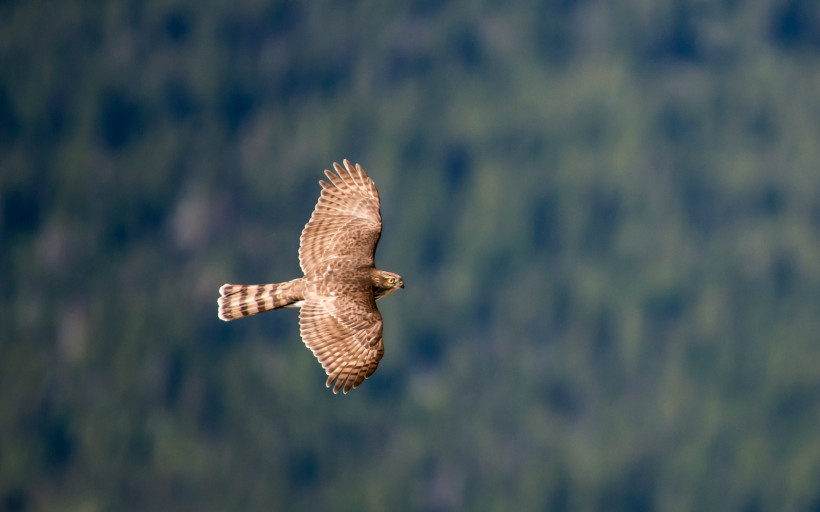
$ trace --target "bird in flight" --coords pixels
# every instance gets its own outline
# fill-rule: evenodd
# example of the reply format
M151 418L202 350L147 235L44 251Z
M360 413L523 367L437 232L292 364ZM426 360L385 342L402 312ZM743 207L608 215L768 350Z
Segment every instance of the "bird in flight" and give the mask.
M360 165L343 160L343 165L333 164L335 172L324 170L328 181L320 180L322 191L311 217L302 232L300 240L299 261L304 276L287 282L256 285L224 284L219 288L218 315L225 322L284 307L298 307L301 338L328 374L326 387L345 393L355 388L374 373L383 354L382 317L375 302L405 286L399 274L375 269L375 251L381 232L380 199L375 184Z

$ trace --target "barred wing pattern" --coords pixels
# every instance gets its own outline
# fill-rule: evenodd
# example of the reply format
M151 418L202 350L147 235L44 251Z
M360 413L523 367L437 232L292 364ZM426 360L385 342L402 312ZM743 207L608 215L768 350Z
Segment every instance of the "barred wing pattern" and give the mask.
M381 231L380 201L376 186L360 165L344 160L342 165L334 163L335 173L325 170L328 181L320 181L322 191L314 211L301 236L299 253L300 265L308 280L315 279L318 294L307 294L300 314L300 330L303 341L318 359L328 376L326 384L335 393L341 390L345 393L356 387L374 372L383 354L382 318L376 306L372 286L360 285L369 276L362 273L364 268L374 268L374 255Z
M382 320L374 302L371 307L361 308L347 299L325 299L306 302L300 312L300 329L303 340L325 370L328 377L326 383L327 388L333 386L334 394L341 390L345 393L356 387L374 373L383 354ZM349 313L364 312L364 316L356 318Z
M378 192L373 182L359 164L353 165L344 159L344 167L334 162L335 174L328 170L324 170L329 182L321 181L322 191L311 218L303 230L300 240L299 258L301 267L306 276L312 272L322 271L328 260L341 256L356 258L359 264L373 266L376 246L380 237L382 223L379 211L380 202Z

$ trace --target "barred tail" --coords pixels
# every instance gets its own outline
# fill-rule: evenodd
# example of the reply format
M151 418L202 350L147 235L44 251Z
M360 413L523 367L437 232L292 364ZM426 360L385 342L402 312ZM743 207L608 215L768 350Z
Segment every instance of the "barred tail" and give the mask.
M245 285L225 284L219 288L220 295L218 301L218 317L224 321L228 321L253 315L274 309L285 307L300 307L304 299L303 282L301 278L287 282L259 285Z

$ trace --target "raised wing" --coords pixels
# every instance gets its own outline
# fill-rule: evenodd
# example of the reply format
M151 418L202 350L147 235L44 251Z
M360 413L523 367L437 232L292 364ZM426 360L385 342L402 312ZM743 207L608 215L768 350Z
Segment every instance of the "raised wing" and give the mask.
M380 236L382 223L379 210L380 202L376 186L359 164L353 165L347 160L343 160L344 167L334 162L335 173L325 170L329 183L321 180L322 191L316 206L301 235L299 254L300 266L305 274L322 270L328 260L341 256L352 258L360 265L374 265L375 250Z
M374 373L384 352L382 334L382 319L372 296L360 295L331 297L306 301L300 312L300 330L303 341L318 360L328 375L326 386L333 387L334 394L341 390L345 393L356 387Z

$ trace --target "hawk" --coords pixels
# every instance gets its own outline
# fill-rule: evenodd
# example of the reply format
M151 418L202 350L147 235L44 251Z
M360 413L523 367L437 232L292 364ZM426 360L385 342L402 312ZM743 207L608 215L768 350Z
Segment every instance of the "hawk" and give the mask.
M261 285L224 284L219 288L218 317L226 322L279 308L298 307L301 338L328 374L326 386L345 393L355 388L374 373L383 354L382 317L375 302L405 286L399 274L375 269L375 251L381 232L380 199L375 185L362 167L343 160L344 166L334 163L335 173L325 170L328 181L320 180L322 191L311 217L301 233L298 261L304 276L287 282Z

